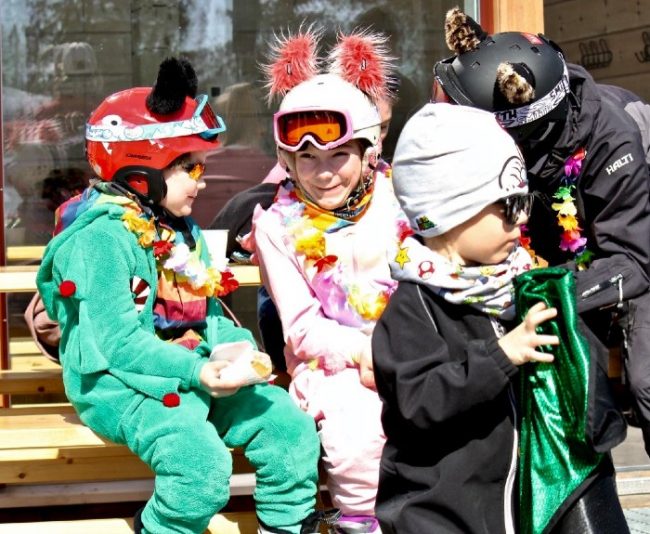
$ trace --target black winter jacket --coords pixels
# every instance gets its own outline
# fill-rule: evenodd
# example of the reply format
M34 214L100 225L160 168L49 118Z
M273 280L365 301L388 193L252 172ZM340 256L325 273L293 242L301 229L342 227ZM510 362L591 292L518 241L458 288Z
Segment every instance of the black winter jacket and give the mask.
M497 335L489 317L469 306L449 303L430 289L413 282L401 281L373 332L372 347L377 389L383 403L382 421L387 439L382 455L378 491L375 510L384 534L504 534L507 522L517 522L518 491L515 481L517 466L517 442L518 370L499 347ZM625 438L625 423L612 399L607 376L607 350L580 322L579 327L589 343L592 369L588 398L588 422L585 438L597 452L607 452ZM611 461L607 458L565 502L553 520L558 520L599 476L612 476ZM502 324L508 329L515 324Z
M489 318L473 308L449 303L427 288L411 282L401 282L373 332L372 349L378 391L384 404L382 420L387 440L382 456L376 510L384 534L463 533L499 534L505 531L505 515L511 516L511 493L516 469L515 413L511 384L518 371L498 345L495 331Z
M548 155L535 162L527 161L529 184L531 189L542 193L535 202L529 224L529 230L535 252L553 265L567 264L568 268L576 268L570 261L572 255L559 250L560 234L551 205L555 201L552 197L564 176L564 161L579 148L584 147L587 153L577 184L577 205L584 235L588 240L587 246L596 256L588 270L576 273L576 286L580 313L614 304L619 300L618 286L607 282L619 274L623 274L623 295L625 299L639 295L648 289L650 272L650 177L646 157L648 151L647 126L650 122L650 108L639 100L633 93L617 87L596 84L591 77L582 67L570 64L569 69L572 94L569 117L559 138ZM602 285L600 290L587 291L598 284ZM640 128L644 129L646 144L642 138ZM582 296L586 290L589 297Z

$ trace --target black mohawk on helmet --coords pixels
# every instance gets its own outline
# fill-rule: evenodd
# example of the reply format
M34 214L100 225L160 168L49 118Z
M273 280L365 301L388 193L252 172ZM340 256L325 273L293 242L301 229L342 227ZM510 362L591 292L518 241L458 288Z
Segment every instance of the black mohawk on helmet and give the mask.
M164 60L160 65L156 81L153 88L146 101L147 108L154 114L167 115L178 111L182 106L187 96L192 98L196 96L198 83L196 73L188 60L171 57Z

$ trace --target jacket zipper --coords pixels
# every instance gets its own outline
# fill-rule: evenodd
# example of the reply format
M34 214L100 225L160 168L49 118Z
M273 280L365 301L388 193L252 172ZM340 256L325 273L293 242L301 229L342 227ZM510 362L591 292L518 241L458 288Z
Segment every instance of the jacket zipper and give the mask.
M595 285L584 291L579 296L584 299L589 297L612 286L618 285L619 291L619 303L623 301L623 296L622 285L623 275L619 273L606 281Z
M515 529L512 510L513 498L513 491L516 475L518 460L519 434L517 430L516 423L518 415L514 399L513 388L511 383L508 388L508 396L514 417L515 424L513 430L513 442L510 466L506 480L504 492L504 521L506 534L515 534Z
M503 504L505 534L516 534L513 516L513 490L517 472L518 460L519 434L517 430L518 413L514 395L512 383L509 383L507 392L509 401L513 416L513 440L510 465L508 471L504 487ZM497 338L501 338L506 332L504 326L493 317L489 318Z

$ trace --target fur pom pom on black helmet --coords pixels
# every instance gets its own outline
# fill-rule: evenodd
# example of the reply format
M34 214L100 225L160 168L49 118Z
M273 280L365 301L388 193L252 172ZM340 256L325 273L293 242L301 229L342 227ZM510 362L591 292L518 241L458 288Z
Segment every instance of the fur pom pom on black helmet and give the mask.
M476 107L493 112L496 117L518 142L523 142L548 121L563 121L566 117L568 105L569 83L567 68L562 52L555 44L544 36L521 32L506 32L489 35L475 21L456 8L449 11L445 23L445 31L448 48L457 55L435 63L434 74L437 82L449 99L458 104Z

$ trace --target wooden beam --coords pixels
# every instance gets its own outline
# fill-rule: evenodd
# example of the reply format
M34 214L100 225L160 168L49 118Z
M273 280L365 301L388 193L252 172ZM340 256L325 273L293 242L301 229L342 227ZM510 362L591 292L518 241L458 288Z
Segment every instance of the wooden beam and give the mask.
M527 32L535 34L544 32L544 4L543 0L492 0L492 15L493 33L508 31L518 31ZM485 16L489 20L489 13Z
M46 246L35 246L7 246L7 262L28 261L40 261Z
M23 371L5 370L0 370L0 391L3 394L16 395L37 395L53 393L63 393L64 391L61 375L61 368L52 368L48 369Z
M11 292L36 292L36 275L39 265L30 265L28 266L10 266L0 267L0 293ZM261 283L260 279L259 268L253 265L231 265L230 269L241 286L257 286Z
M154 480L152 476L143 479L98 481L56 484L8 485L0 488L0 509L66 505L147 501L154 491ZM230 496L243 496L252 495L256 482L254 473L236 473L231 476L230 483Z

